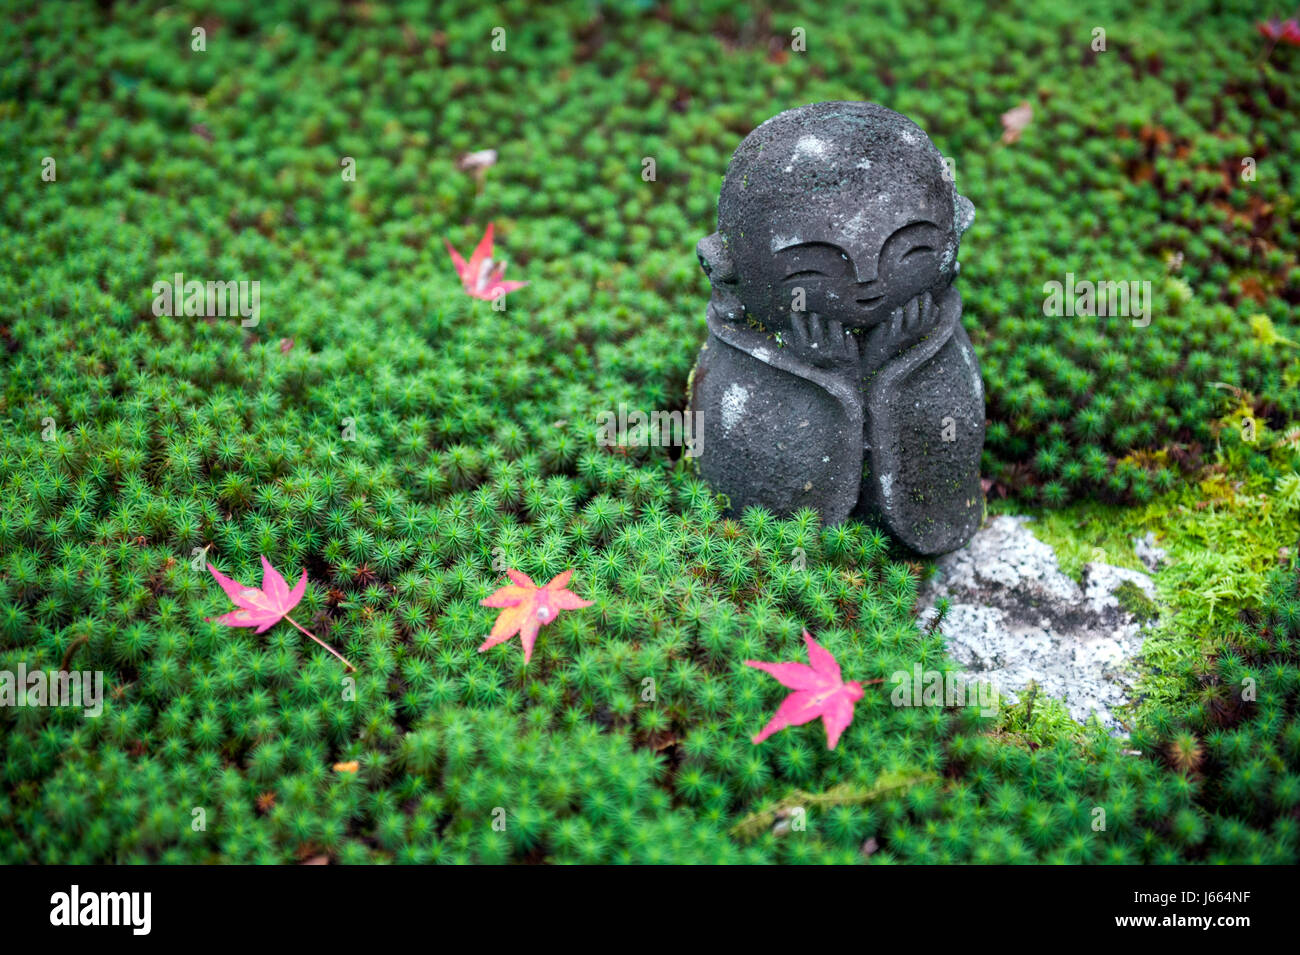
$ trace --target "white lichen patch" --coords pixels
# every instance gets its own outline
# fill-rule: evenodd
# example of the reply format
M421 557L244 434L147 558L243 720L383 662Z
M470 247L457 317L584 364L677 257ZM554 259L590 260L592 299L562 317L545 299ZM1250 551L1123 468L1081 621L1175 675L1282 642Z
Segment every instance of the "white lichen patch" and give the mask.
M742 418L749 395L748 390L739 384L733 382L723 394L721 402L721 416L724 434L729 434L731 430Z
M880 483L883 500L886 506L892 504L892 491L894 480L894 475L890 473L882 473L880 476Z
M970 378L972 393L977 395L982 399L984 394L982 379L976 364L972 349L968 348L962 348L960 350L967 367Z
M950 601L949 613L941 626L953 657L977 679L990 682L1012 703L1032 684L1044 695L1060 699L1074 719L1084 723L1093 713L1115 735L1124 732L1115 710L1128 703L1137 674L1133 661L1141 649L1145 625L1122 607L1115 591L1128 581L1152 599L1155 585L1146 574L1095 562L1084 566L1082 587L1064 574L1051 547L1035 538L1026 525L1026 517L998 516L978 532L967 547L938 559L935 576L927 583L921 599L930 607L942 596Z
M841 230L844 237L852 242L860 241L863 231L867 229L871 221L866 211L862 209L844 223Z
M1143 538L1133 540L1135 554L1148 570L1155 571L1160 565L1166 561L1168 554L1167 550L1158 546L1154 532L1148 531Z
M804 135L796 142L792 157L792 161L801 161L809 158L824 159L830 147L826 142L813 135Z

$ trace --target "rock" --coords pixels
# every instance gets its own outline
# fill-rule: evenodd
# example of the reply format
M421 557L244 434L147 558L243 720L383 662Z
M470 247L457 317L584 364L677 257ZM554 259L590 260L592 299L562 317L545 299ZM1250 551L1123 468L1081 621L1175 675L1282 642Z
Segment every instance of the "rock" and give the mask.
M691 378L691 405L700 424L699 470L736 511L758 504L782 516L813 507L829 525L853 516L878 525L914 552L937 555L962 545L976 531L984 509L978 470L985 429L983 388L976 357L961 321L957 254L962 234L975 218L972 204L956 192L948 166L923 130L896 112L871 103L827 101L788 110L766 121L744 139L728 165L718 204L718 231L701 240L696 251L713 290L708 309L709 334Z
M1157 546L1154 532L1149 532L1142 538L1133 538L1134 553L1148 570L1155 571L1167 558L1167 551Z
M1073 719L1084 723L1094 711L1103 725L1116 734L1123 730L1114 710L1128 701L1137 674L1132 662L1143 644L1143 623L1122 598L1127 587L1149 602L1155 597L1154 584L1146 574L1097 562L1085 565L1080 586L1062 572L1053 549L1030 533L1025 516L998 516L977 532L966 547L937 559L935 575L922 588L922 603L932 608L938 598L948 598L951 607L941 627L954 659L963 665L971 679L990 682L1013 703L1033 682L1042 694L1062 700Z

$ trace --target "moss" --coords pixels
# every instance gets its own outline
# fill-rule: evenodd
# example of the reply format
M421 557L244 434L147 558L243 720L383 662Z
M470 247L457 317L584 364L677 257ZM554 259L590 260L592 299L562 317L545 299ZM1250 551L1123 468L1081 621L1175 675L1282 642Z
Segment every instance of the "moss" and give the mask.
M1144 638L1137 715L1174 701L1184 689L1180 663L1211 653L1218 644L1219 634L1242 614L1259 608L1275 570L1293 565L1300 546L1300 430L1274 431L1257 422L1252 442L1240 440L1249 408L1241 404L1215 423L1220 446L1186 484L1140 508L1077 505L1052 511L1032 510L1031 532L1053 547L1064 571L1078 581L1085 563L1100 561L1145 572L1132 543L1150 534L1168 556L1152 573L1157 595L1154 607L1136 587L1128 587L1128 608L1142 618L1160 617ZM998 501L992 509L998 512L1021 512L1012 501Z
M1130 580L1125 580L1115 589L1114 594L1121 608L1138 620L1145 623L1157 619L1159 612L1159 608L1155 601L1148 597L1137 584Z
M1250 14L1199 2L1122 15L1106 55L1062 55L1064 38L1090 35L1082 15L1026 3L982 18L961 0L938 2L925 29L866 17L826 23L816 54L775 56L763 24L793 13L787 6L529 4L420 4L220 3L204 13L208 51L191 51L192 10L11 3L0 38L0 223L0 670L72 664L105 674L105 714L94 722L59 707L0 710L0 861L11 863L250 862L836 862L862 860L910 862L1295 861L1296 577L1275 569L1300 492L1283 444L1300 407L1295 246L1296 62L1280 47L1262 69ZM897 707L868 692L835 752L808 726L749 743L780 700L742 661L797 658L804 625L860 680L944 662L942 640L912 619L916 574L879 532L751 511L734 520L667 448L601 448L596 413L610 408L677 409L704 333L707 286L692 249L713 228L718 179L738 138L781 108L840 98L872 98L914 117L957 162L959 185L981 211L962 249L964 315L986 379L990 425L984 468L995 493L1055 507L1039 524L1077 541L1067 558L1076 571L1095 545L1129 567L1128 532L1155 530L1172 556L1156 580L1178 623L1148 643L1152 691L1132 749L1066 725L1046 700L1001 732L969 710ZM254 635L203 621L228 606L200 564L256 580L259 554L311 580L301 606L316 632L360 665L354 680L289 626ZM526 668L517 652L477 654L503 565L546 579L569 567L590 608L546 627ZM1157 300L1150 328L1124 318L1047 320L1041 287L1070 271L1091 279L1151 279ZM261 282L260 323L154 315L151 287L174 276ZM464 296L440 240L464 249L490 221L520 289L500 312ZM805 832L737 839L730 830L799 793L826 809ZM988 132L1024 90L1035 98L1035 119L1017 144L1000 146ZM1258 155L1257 182L1225 174L1225 155ZM1102 840L1090 828L1093 805L1127 820ZM499 151L481 178L457 167L464 152ZM508 24L508 51L489 49L497 21ZM657 158L657 182L640 179L643 156ZM923 781L877 794L884 779Z
M1071 716L1062 701L1043 696L1036 685L1032 685L1022 693L1016 704L1004 705L999 710L996 728L992 734L995 738L1023 748L1032 749L1061 742L1079 745L1092 733L1106 733L1097 723L1082 726Z

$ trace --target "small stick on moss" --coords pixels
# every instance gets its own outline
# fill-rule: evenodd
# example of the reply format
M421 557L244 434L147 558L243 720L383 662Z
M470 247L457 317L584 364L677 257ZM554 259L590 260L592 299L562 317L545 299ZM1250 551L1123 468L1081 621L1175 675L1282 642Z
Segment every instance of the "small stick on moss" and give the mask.
M66 672L72 656L79 647L89 642L89 635L83 634L72 641L65 652L60 667L60 672Z
M860 805L938 778L934 773L905 774L886 773L881 775L872 787L863 788L847 782L838 785L823 793L817 794L796 790L776 804L747 816L731 828L730 833L740 838L751 839L770 829L778 820L796 808L822 808L839 805Z

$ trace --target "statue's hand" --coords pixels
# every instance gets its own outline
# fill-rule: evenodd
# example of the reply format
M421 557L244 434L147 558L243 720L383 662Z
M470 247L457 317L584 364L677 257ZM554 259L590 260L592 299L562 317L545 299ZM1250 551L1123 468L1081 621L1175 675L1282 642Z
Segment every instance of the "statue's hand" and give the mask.
M791 312L792 341L790 346L802 358L814 366L844 373L856 373L859 360L858 344L855 336L837 321L825 321L819 314Z
M928 291L909 301L872 329L867 338L864 357L864 370L870 373L939 330L944 324L960 315L960 294L951 285L942 293L940 302L936 303Z

